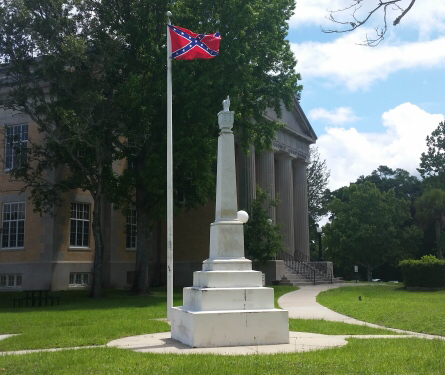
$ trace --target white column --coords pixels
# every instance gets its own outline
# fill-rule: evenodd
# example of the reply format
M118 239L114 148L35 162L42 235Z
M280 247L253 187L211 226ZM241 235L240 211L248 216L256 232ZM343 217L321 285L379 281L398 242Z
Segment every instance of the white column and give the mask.
M269 193L272 199L275 199L275 167L274 152L270 151L266 151L260 154L257 154L256 159L256 180L261 189ZM273 221L276 222L276 211L275 207L269 207L269 214Z
M309 257L309 229L308 206L307 179L307 163L301 159L295 159L293 163L293 177L294 209L295 239L295 250L300 252Z
M240 191L239 194L239 201L238 208L241 210L245 210L251 214L251 208L252 200L256 197L255 158L255 149L253 145L250 145L249 150L250 154L248 156L241 148L238 155L239 159L238 168L239 186Z
M293 200L293 183L292 162L292 158L288 155L279 155L277 159L275 174L276 178L276 194L279 200L279 202L276 208L276 221L280 226L286 250L289 254L294 254L294 219L293 211L294 207Z

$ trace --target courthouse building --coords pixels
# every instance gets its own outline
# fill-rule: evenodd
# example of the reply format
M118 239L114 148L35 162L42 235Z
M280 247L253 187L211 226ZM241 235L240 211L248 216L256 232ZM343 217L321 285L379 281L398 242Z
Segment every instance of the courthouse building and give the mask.
M73 288L88 287L91 281L94 255L94 243L91 226L92 216L92 199L89 193L78 190L63 194L61 206L56 208L53 216L34 213L29 191L22 191L23 183L9 180L9 171L18 164L14 150L18 143L23 147L27 146L29 140L38 141L37 125L24 115L0 108L0 150L3 161L0 172L1 237L0 256L0 290L18 290L41 289L63 290ZM309 256L309 236L306 168L309 161L309 145L315 142L316 136L297 100L295 100L292 110L288 112L284 107L281 121L287 125L276 133L272 151L257 153L252 146L248 157L237 146L236 153L238 197L239 209L249 210L257 184L264 190L269 191L273 197L279 197L279 205L270 211L271 218L280 224L287 252L292 255L297 251ZM119 211L114 210L110 203L105 203L102 212L103 234L105 249L103 264L104 274L103 287L128 287L132 281L136 248L136 217L134 209L126 217ZM202 261L209 257L209 224L214 221L214 202L180 214L174 219L174 279L176 285L191 285L192 272L201 269ZM165 225L160 224L158 233L152 239L157 250L151 260L151 270L152 280L164 281L166 260ZM278 121L274 112L270 109L265 116ZM120 161L115 168L124 168L126 161Z

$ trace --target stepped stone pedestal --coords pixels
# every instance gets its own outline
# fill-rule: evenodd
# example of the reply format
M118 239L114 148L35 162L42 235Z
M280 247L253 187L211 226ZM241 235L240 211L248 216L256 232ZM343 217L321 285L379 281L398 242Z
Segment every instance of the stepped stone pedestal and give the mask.
M237 208L234 141L232 130L234 113L229 111L229 97L223 103L224 110L218 114L218 121L221 131L218 141L218 163L215 222L210 225L210 257L203 262L202 271L195 272L193 276L193 286L184 288L183 297L183 306L171 308L171 337L191 347L208 347L277 344L289 343L288 312L274 308L274 298L273 289L262 287L262 274L258 271L253 271L251 261L244 257L243 223L237 219Z

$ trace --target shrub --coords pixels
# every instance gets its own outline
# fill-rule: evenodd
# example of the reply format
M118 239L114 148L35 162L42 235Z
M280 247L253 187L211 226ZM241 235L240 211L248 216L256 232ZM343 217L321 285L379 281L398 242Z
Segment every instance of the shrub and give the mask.
M402 270L404 281L406 287L416 287L439 288L445 288L445 260L438 259L434 256L430 255L426 255L419 260L404 260L399 263Z
M268 208L277 204L276 200L272 200L269 194L265 192L257 186L256 199L253 200L249 220L244 226L245 251L246 257L258 263L263 264L274 257L277 252L284 250L282 238L278 226L273 224L268 213Z

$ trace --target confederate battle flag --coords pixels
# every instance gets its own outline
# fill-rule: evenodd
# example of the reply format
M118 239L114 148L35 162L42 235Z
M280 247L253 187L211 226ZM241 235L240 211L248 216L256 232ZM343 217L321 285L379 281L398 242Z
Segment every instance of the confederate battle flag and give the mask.
M168 25L170 33L171 43L172 59L181 60L206 59L214 58L219 54L219 50L221 38L220 33L210 34L207 35L203 34L197 34L187 29L172 25Z

